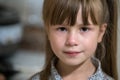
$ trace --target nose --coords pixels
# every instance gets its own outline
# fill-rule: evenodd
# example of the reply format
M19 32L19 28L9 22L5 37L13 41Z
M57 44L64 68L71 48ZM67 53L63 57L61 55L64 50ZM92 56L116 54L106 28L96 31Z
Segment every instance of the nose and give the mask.
M78 43L78 38L77 34L73 33L69 33L66 40L66 45L69 46L77 46L79 42Z

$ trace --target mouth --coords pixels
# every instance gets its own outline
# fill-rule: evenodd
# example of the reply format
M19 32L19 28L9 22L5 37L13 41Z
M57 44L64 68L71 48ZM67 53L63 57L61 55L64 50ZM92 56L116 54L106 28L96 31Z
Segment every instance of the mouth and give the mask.
M69 56L73 57L78 55L83 51L78 52L80 51L65 51L64 53Z

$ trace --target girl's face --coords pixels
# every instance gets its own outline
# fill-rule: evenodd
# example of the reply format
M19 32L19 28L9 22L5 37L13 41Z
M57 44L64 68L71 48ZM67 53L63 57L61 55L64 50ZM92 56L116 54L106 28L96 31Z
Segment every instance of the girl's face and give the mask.
M106 27L105 25L100 26L96 25L93 24L90 18L88 20L90 24L91 25L83 25L81 13L81 8L80 8L77 15L77 19L75 25L73 26L69 26L64 24L51 26L50 25L48 35L51 47L55 55L58 57L59 61L67 65L79 65L88 60L90 60L91 57L95 54L96 48L98 43L101 42L103 35L105 31Z

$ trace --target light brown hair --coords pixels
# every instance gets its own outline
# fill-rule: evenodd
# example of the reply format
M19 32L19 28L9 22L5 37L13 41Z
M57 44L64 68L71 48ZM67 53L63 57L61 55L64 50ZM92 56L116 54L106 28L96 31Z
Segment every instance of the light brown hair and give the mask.
M82 8L82 16L83 24L89 24L88 20L88 16L90 16L93 23L97 25L100 25L104 23L107 23L107 28L104 36L102 42L98 44L98 47L97 47L95 56L99 59L101 60L102 66L103 71L112 77L116 80L118 80L117 69L116 61L117 47L117 0L44 0L43 9L43 18L45 26L46 31L48 31L50 26L52 25L61 24L67 19L67 23L70 25L74 25L76 21L78 11L81 6ZM44 69L41 73L40 80L48 80L49 76L50 76L51 62L51 61L55 56L51 48L47 35L46 36L46 60Z

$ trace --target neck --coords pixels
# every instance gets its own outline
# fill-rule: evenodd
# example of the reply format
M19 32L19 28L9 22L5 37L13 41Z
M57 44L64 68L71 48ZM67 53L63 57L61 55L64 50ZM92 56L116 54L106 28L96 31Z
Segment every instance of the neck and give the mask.
M60 61L59 60L57 65L58 66L56 66L59 73L63 78L65 80L75 80L73 79L77 80L81 79L82 80L86 80L91 76L93 75L95 71L95 67L92 62L91 59L89 59L84 62L80 64L75 66L67 65Z

